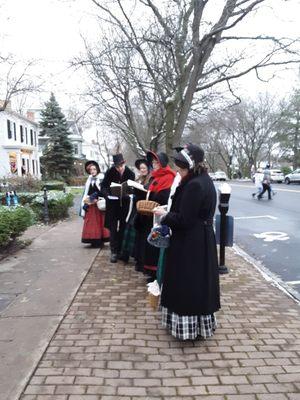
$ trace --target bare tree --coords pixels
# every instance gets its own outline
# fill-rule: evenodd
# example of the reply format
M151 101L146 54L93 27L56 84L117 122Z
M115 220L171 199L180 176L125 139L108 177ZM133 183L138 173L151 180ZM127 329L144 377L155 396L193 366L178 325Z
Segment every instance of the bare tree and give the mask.
M233 160L237 161L239 168L245 175L249 175L252 165L257 166L259 161L270 161L273 148L278 144L277 131L278 124L281 117L278 109L278 105L274 98L267 94L265 95L259 95L256 100L243 99L241 103L227 108L222 111L214 112L209 113L207 117L196 125L193 129L202 131L202 136L206 136L208 144L207 152L219 156L219 166L221 161L229 176L231 176Z
M97 144L100 155L106 167L109 168L110 166L110 156L111 150L109 146L108 147L108 142L107 138L103 138L103 135L100 135L100 133L98 130L96 133L97 140Z
M127 143L136 154L143 155L148 148L156 150L163 135L164 117L163 108L155 90L151 85L151 82L147 83L148 76L146 71L133 64L134 54L132 50L125 47L123 41L119 42L119 37L114 37L112 32L109 38L103 38L101 44L101 48L92 48L86 44L87 56L85 60L79 59L75 60L75 64L82 65L86 67L92 83L87 93L92 107L94 106L98 111L98 120L113 130L119 133L125 138Z
M28 94L38 91L41 87L42 84L40 79L32 74L33 67L35 66L35 61L31 60L26 62L19 62L11 55L3 56L5 55L0 55L0 97L1 101L0 108L0 112L5 110L11 101L12 99L19 98L19 108L24 109L24 102Z
M216 109L211 111L206 115L194 121L185 137L187 142L189 141L199 145L205 150L205 159L211 171L222 170L227 170L228 177L231 177L231 170L232 156L234 149L234 141L231 135L227 133L222 125L222 117L224 113L224 109Z
M252 71L260 78L260 69L268 67L275 67L279 65L292 65L299 62L298 42L289 39L263 35L244 36L238 34L237 28L249 24L250 16L259 9L267 0L225 0L217 2L210 0L184 0L168 1L140 0L133 3L120 0L115 0L112 8L111 1L91 0L98 9L101 23L109 24L118 36L118 47L112 42L111 52L109 56L118 70L118 78L123 68L123 77L122 82L117 78L114 82L122 87L122 95L113 88L110 93L116 103L123 102L131 125L129 131L123 127L118 115L114 122L117 128L130 138L136 122L132 116L129 103L126 97L134 82L131 70L143 72L143 77L139 82L146 94L154 92L163 117L159 122L164 124L160 130L165 136L165 147L169 154L173 146L180 143L191 109L201 93L217 85L226 84L232 92L232 81ZM116 73L109 63L109 71L104 78L97 70L93 76L103 83L103 79L107 79L106 85L109 89L109 82ZM127 63L117 59L122 47L130 54ZM143 15L143 25L138 20L138 15ZM107 54L99 53L100 62ZM138 137L134 135L133 140L137 141ZM213 13L210 5L215 7ZM142 147L140 142L135 145Z

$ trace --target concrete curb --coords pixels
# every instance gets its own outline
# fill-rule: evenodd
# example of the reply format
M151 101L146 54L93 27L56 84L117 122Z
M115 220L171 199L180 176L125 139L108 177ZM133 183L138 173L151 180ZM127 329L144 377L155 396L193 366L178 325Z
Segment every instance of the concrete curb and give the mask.
M300 294L295 290L287 284L280 279L276 274L272 273L269 269L264 266L262 262L258 260L251 256L247 253L240 247L235 243L232 248L235 254L241 257L246 261L253 265L256 270L258 270L265 280L271 283L271 284L279 289L292 299L298 304L300 304Z

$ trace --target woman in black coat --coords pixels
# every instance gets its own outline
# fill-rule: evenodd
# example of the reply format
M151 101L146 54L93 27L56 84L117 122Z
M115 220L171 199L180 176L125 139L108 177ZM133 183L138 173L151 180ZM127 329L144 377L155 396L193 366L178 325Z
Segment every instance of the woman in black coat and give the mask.
M150 150L147 154L147 159L153 169L151 173L151 182L148 189L149 193L149 199L156 202L161 205L166 205L168 201L170 190L176 174L170 167L168 164L168 158L166 154L162 152L156 154ZM159 257L159 249L150 245L147 241L147 238L153 226L153 216L138 215L138 217L135 222L135 228L139 231L140 239L143 243L143 247L142 248L143 254L139 253L138 265L143 266L143 272L149 276L148 281L155 281ZM141 270L141 267L136 268Z
M193 340L199 337L206 338L213 335L216 325L216 320L214 314L220 307L220 297L217 253L215 237L213 227L213 220L216 204L216 192L212 181L203 165L204 153L199 147L191 144L183 148L178 148L174 160L182 179L174 195L170 212L164 215L163 210L159 210L155 213L162 216L162 224L168 225L172 231L170 246L167 250L166 265L161 297L162 315L162 323L164 327L168 328L171 334L177 338L184 340L189 339Z
M112 196L111 185L113 183L121 184L129 179L134 180L136 175L125 165L125 161L122 154L119 154L113 155L114 166L106 171L102 184L102 192L106 200L105 227L110 230L110 242L111 254L110 261L115 264L120 256L121 248L126 221L126 217L128 213L130 201L129 196L127 195L123 197Z

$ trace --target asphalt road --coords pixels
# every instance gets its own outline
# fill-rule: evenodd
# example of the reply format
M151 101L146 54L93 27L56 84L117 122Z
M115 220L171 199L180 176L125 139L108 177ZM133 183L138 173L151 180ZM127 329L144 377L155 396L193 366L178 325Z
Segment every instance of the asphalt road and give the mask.
M251 193L255 191L254 185L250 182L234 182L228 182L232 188L228 215L233 215L235 220L234 231L234 239L235 243L251 256L258 260L269 270L289 286L298 292L300 299L300 189L300 185L273 184L273 189L276 193L272 200L268 201L266 196L260 201L252 198Z

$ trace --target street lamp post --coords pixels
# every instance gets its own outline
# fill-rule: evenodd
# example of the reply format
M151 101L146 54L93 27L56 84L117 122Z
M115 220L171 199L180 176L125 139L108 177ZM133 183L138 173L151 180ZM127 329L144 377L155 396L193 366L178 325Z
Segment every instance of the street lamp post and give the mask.
M47 190L46 185L43 189L44 193L43 197L44 199L44 208L43 206L44 220L45 224L48 224L49 222L49 214L48 203Z

